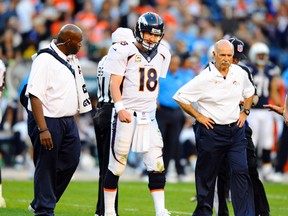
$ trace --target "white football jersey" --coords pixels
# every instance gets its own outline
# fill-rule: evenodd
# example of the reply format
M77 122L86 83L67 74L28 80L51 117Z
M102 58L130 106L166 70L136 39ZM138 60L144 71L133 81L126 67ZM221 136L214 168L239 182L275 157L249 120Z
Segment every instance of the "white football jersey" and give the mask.
M104 67L105 72L116 75L123 76L122 91L122 101L126 109L141 112L152 112L156 110L156 105L159 88L159 83L158 81L159 77L165 78L170 63L171 55L169 51L165 46L161 44L153 51L149 54L139 50L133 43L121 42L122 43L117 43L110 47Z

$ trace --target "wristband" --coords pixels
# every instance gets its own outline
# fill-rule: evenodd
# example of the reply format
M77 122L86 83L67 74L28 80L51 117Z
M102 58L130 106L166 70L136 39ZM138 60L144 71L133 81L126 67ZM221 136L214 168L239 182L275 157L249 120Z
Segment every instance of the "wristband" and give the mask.
M119 101L114 103L114 107L117 113L121 110L125 109L124 104L123 105L122 101Z
M50 130L48 128L44 128L42 129L38 129L39 133L40 133Z

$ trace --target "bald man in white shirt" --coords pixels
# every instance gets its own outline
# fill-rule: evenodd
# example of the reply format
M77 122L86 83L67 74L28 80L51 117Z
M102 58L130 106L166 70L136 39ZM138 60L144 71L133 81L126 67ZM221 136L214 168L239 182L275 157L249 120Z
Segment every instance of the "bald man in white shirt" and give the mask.
M31 71L27 86L26 94L29 98L28 109L28 132L33 144L33 151L35 168L34 181L34 199L28 209L38 215L54 216L54 209L69 183L78 165L80 156L81 145L77 126L74 117L79 112L79 106L76 82L75 79L75 73L81 73L81 66L72 60L76 58L76 53L80 50L83 37L81 29L73 24L67 24L61 28L57 38L51 42L49 48L54 55L47 53L40 54L34 60L32 64ZM62 61L57 60L54 56L58 56ZM74 73L70 70L71 66L74 70ZM65 66L62 62L66 62Z
M234 49L232 44L227 40L223 39L215 43L213 54L215 60L215 64L212 63L197 76L177 91L173 98L177 101L182 109L187 113L196 119L195 132L198 157L197 156L196 173L197 206L193 214L194 216L201 215L212 215L213 211L213 203L215 183L221 163L224 157L227 156L231 171L231 187L233 208L235 216L250 216L255 215L254 208L253 192L250 178L249 178L246 154L247 141L245 137L245 131L243 127L251 106L253 97L255 91L254 87L248 78L246 71L237 65L232 64ZM239 101L244 97L244 109L240 112ZM193 102L197 102L198 108L193 107Z

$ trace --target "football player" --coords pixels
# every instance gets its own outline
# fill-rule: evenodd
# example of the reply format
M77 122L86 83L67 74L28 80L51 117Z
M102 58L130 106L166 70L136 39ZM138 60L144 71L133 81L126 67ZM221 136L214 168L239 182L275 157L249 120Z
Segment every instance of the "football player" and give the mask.
M98 64L97 73L97 79L98 87L97 94L98 100L97 107L97 111L93 119L96 138L97 143L97 147L99 167L99 175L98 194L98 198L96 208L95 216L104 216L104 204L103 181L105 176L108 169L110 147L111 127L111 117L114 110L114 103L110 91L110 78L111 74L104 73L104 64L108 55L105 55ZM119 27L112 34L112 44L118 43L123 42L121 43L131 42L135 41L134 35L132 29ZM118 216L118 194L115 200L115 207L116 213Z
M134 31L136 42L132 43L124 42L114 44L109 50L107 58L104 67L104 71L111 74L110 88L116 112L113 120L111 146L110 156L108 170L104 182L105 216L116 216L114 203L118 185L119 178L124 172L126 166L129 151L140 152L147 170L149 182L148 186L154 201L156 216L165 216L170 214L165 207L164 195L165 177L164 167L162 155L163 141L155 117L157 97L159 90L158 78L166 76L171 57L169 50L163 45L160 42L164 35L164 23L161 17L157 13L147 12L139 17Z

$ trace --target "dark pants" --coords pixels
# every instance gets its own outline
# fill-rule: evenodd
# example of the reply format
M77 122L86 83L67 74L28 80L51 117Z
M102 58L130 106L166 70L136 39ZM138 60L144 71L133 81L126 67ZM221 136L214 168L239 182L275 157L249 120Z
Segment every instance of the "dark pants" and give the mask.
M228 216L229 214L228 206L227 205L226 200L229 195L230 185L230 181L229 168L227 158L226 156L223 161L218 174L217 183L218 200L219 204L218 213L219 216Z
M279 145L277 150L276 167L276 172L280 172L283 173L285 165L287 161L288 157L288 126L284 124L284 125L282 133L280 139Z
M255 151L255 147L253 143L252 137L252 132L251 128L247 125L246 124L245 130L245 134L247 141L247 157L249 173L250 178L252 183L254 195L255 211L255 215L258 216L268 216L270 211L269 204L266 195L265 190L261 181L259 178L259 174L257 168L257 160ZM224 216L229 215L227 206L226 201L225 193L223 193L223 192L229 183L227 180L228 169L224 171L227 166L224 161L223 167L223 171L225 172L219 172L218 181L218 185L219 211L219 216Z
M78 130L74 117L50 118L45 117L45 120L53 141L54 146L52 150L45 150L39 140L39 133L32 112L28 112L28 132L32 142L34 150L34 158L33 158L35 167L34 182L34 200L32 201L32 205L35 210L35 215L48 216L54 216L54 208L64 192L70 181L78 165L80 156L81 145L79 137Z
M95 132L96 136L98 156L99 166L99 174L98 195L98 199L96 207L96 211L95 213L99 215L104 215L104 194L103 185L104 179L108 169L109 159L110 147L111 125L111 117L113 108L113 104L109 103L102 103L97 111L93 119ZM118 215L118 192L116 198L115 203L115 207L117 215Z
M254 200L251 181L249 177L246 156L247 141L245 135L244 127L240 128L235 124L229 125L213 125L214 129L208 129L203 125L197 123L196 130L196 141L198 157L197 156L196 171L195 173L196 177L197 205L193 214L194 216L203 215L208 216L212 215L213 209L213 203L216 177L218 176L219 169L223 160L226 156L228 161L231 172L231 183L232 203L235 216L255 216L254 207Z
M184 174L184 169L183 164L182 166L180 162L182 155L182 149L179 141L179 137L185 121L184 113L183 112L180 108L174 109L162 106L160 106L156 113L156 117L158 124L160 130L162 135L164 144L163 151L163 157L165 170L167 173L169 165L169 163L173 158L175 161L175 165L176 171L178 175L183 174Z

